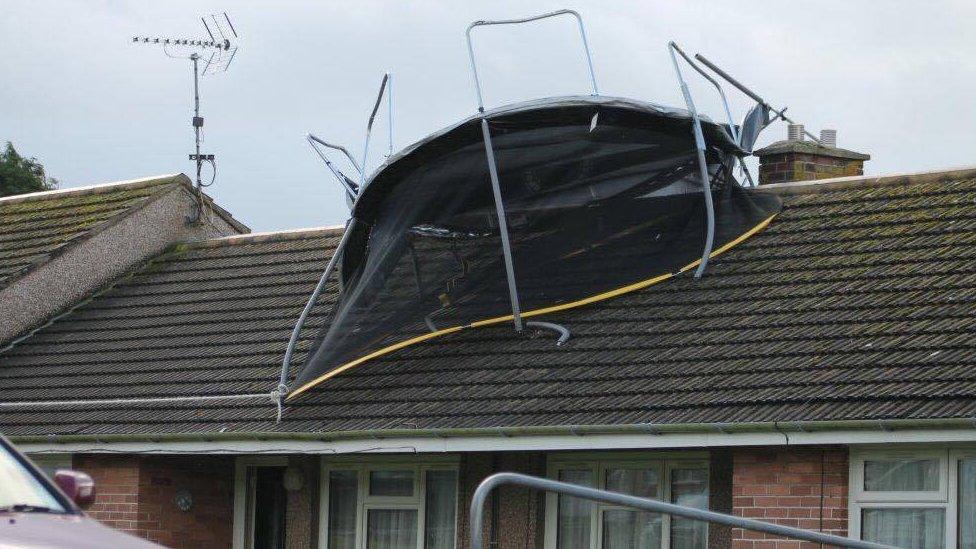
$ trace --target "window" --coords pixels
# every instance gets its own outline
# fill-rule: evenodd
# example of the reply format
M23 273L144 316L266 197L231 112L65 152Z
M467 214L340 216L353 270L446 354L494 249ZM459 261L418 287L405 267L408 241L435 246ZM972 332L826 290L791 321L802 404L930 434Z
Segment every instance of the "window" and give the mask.
M546 549L698 549L707 547L707 524L633 509L598 503L562 495L547 494ZM607 457L598 455L592 460L577 461L570 457L553 457L549 463L550 476L562 481L649 498L659 499L706 509L708 504L708 475L707 462L699 459L646 459L647 453Z
M327 549L451 549L455 548L457 505L457 488L458 476L456 460L433 463L419 463L411 461L328 463L324 471L322 482L322 513L320 546Z
M976 450L941 448L907 451L854 451L851 457L851 536L896 546L929 549L976 549Z

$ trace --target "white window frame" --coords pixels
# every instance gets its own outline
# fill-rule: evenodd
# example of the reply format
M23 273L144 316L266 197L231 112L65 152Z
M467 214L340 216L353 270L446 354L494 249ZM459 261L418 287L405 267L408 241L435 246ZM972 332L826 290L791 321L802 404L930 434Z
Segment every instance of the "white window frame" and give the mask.
M958 473L960 460L976 458L976 447L968 446L959 447L924 445L896 449L852 448L850 455L849 524L849 537L860 540L862 531L862 513L863 509L886 508L942 508L945 513L944 526L945 549L958 549ZM864 462L878 459L882 460L895 458L926 459L939 459L939 491L883 492L865 492L864 487Z
M330 475L332 471L357 471L358 489L356 527L356 549L366 549L366 520L368 511L372 509L415 509L417 513L417 549L423 549L425 541L426 513L426 474L430 471L447 470L456 472L455 499L455 537L453 546L457 547L460 492L460 481L459 458L455 455L444 456L423 456L385 457L374 459L365 459L361 456L354 458L323 458L319 497L320 505L318 543L319 549L328 549L328 531ZM412 496L373 496L369 494L369 472L378 470L410 470L414 472L414 488Z
M596 488L605 488L606 470L614 468L636 468L657 469L660 474L660 493L661 501L670 502L672 497L671 489L672 471L676 469L695 468L704 470L709 476L709 459L707 453L695 452L631 452L570 454L549 454L547 458L547 477L558 480L558 471L562 469L577 468L588 468L595 473ZM544 549L556 549L558 510L558 495L549 491L546 495ZM601 549L602 541L603 511L610 509L629 509L624 507L594 503L594 511L591 517L590 549ZM673 517L663 513L661 530L662 542L662 549L671 549L671 524ZM706 498L712 488L709 484Z
M254 497L253 491L248 491L248 469L254 467L287 467L289 459L285 456L241 456L236 459L235 466L233 532L232 549L246 549L248 540L253 538L253 532L254 520L248 521L248 510L253 507L248 499Z

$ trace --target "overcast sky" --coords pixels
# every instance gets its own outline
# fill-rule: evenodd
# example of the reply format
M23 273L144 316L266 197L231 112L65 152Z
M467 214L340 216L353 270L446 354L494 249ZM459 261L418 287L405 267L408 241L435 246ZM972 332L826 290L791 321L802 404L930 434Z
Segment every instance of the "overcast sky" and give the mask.
M383 70L395 74L395 148L400 148L477 110L464 41L464 29L471 20L522 17L569 6L584 15L601 93L683 106L665 48L672 38L689 51L703 53L815 131L824 126L838 129L839 146L872 154L865 171L877 174L976 164L976 3L968 0L929 2L905 1L588 1L370 2L361 0L304 2L177 1L155 2L90 1L0 1L0 141L11 140L22 153L39 158L64 188L176 172L191 173L191 74L188 62L166 58L158 47L131 44L132 35L206 38L199 16L228 10L241 37L241 49L228 72L202 78L202 111L206 119L204 152L216 153L220 172L210 193L238 218L259 232L340 223L347 212L338 187L303 140L307 131L344 144L360 155L365 125ZM486 103L490 106L533 97L588 92L589 84L572 20L567 17L520 28L491 28L475 33ZM370 165L377 166L386 150L386 114L379 116ZM720 116L719 106L706 87L696 84L693 89L703 110ZM760 145L785 137L786 127L776 124L761 137ZM746 99L732 92L737 119L750 105Z

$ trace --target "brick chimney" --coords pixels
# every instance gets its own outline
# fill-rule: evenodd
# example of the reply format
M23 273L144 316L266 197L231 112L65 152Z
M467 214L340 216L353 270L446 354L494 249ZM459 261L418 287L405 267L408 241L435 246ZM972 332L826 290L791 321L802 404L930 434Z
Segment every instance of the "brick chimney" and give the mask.
M837 177L863 175L863 166L865 161L870 159L870 155L836 147L836 130L821 130L821 145L814 141L805 141L803 125L791 124L788 130L788 139L774 143L754 152L759 159L759 183L764 184L810 180Z

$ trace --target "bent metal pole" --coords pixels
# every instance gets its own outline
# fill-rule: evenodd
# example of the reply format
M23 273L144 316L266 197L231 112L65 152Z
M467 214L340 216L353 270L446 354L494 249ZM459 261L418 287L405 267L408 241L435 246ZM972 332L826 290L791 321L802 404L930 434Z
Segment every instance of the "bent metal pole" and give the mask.
M705 154L706 147L700 120L690 92L680 70L675 52L679 48L673 40L669 45L669 51L677 78L685 101L693 121L693 130L697 153L698 162L706 208L707 222L707 234L701 260L694 274L694 278L700 278L704 273L713 248L715 225L715 216L709 176Z
M469 515L471 538L471 549L484 549L483 516L485 503L492 490L503 484L517 485L539 490L556 493L608 504L714 523L827 545L860 549L896 549L890 546L807 530L779 525L706 510L649 499L521 474L504 472L491 475L481 482L472 498Z
M308 316L331 275L346 244L355 227L356 222L355 218L350 218L339 242L312 294L302 312L291 334L283 360L278 387L279 399L283 399L287 394L287 385L291 361L299 336Z

